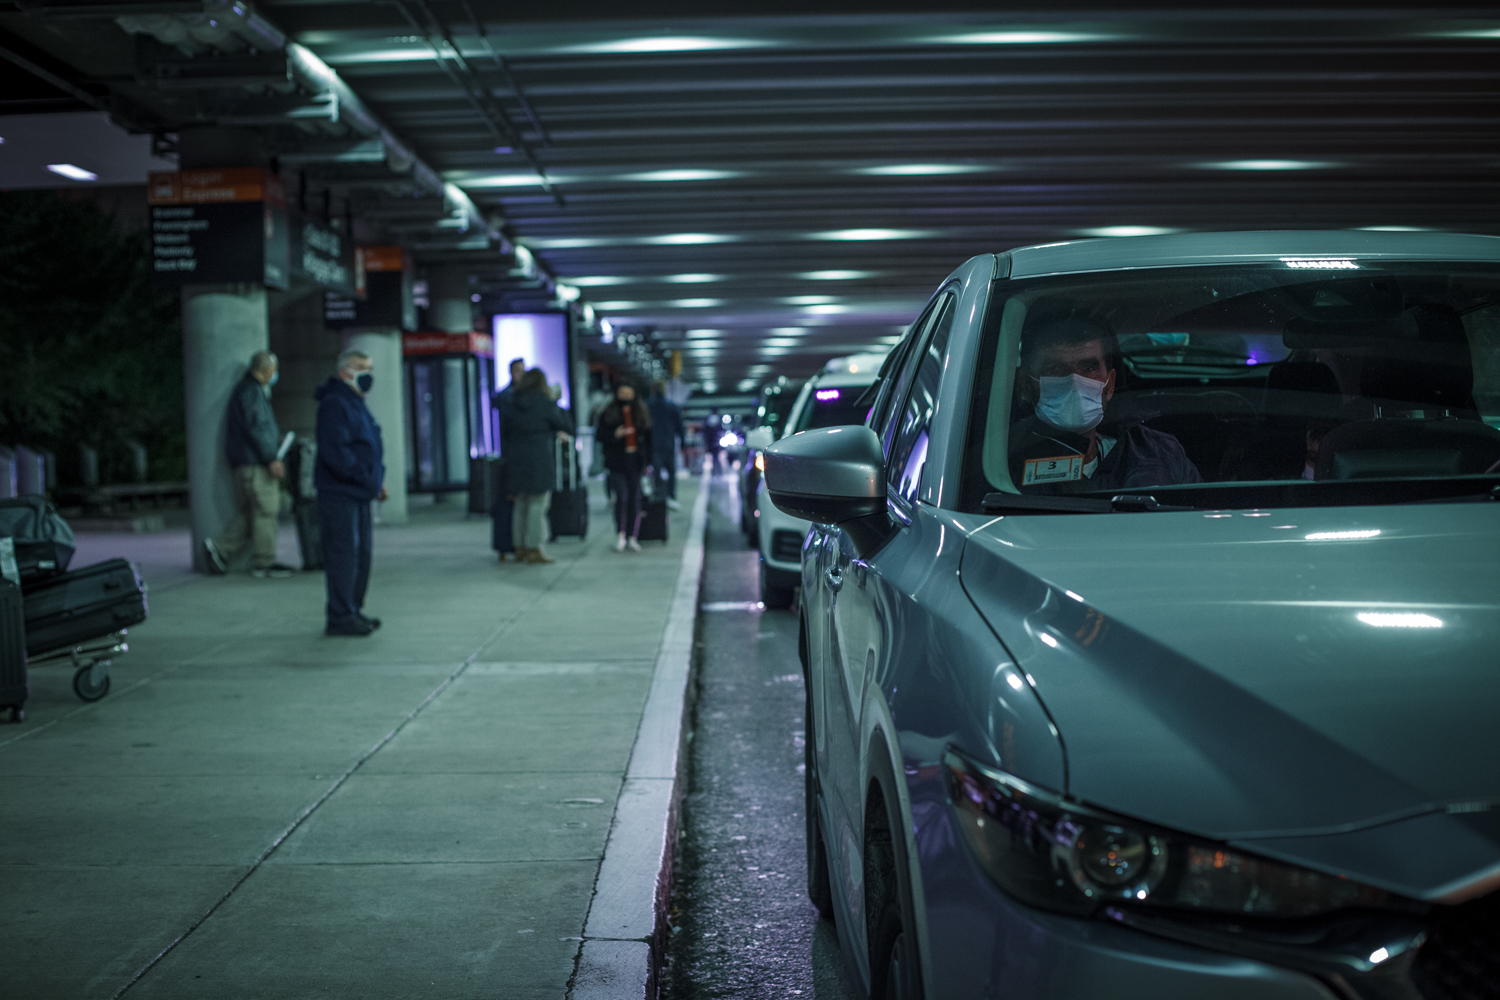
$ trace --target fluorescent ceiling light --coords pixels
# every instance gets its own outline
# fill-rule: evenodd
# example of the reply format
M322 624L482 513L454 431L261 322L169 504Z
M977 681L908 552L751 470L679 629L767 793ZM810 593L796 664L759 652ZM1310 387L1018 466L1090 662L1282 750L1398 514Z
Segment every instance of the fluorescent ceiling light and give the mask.
M824 315L844 313L848 311L848 307L843 305L829 304L819 304L805 307L805 311L810 314L819 315Z
M718 329L694 329L686 331L686 337L690 339L694 339L715 338L723 335L725 331Z
M1432 32L1430 36L1435 37L1474 39L1500 39L1500 28L1492 27L1493 28L1448 30Z
M876 166L856 169L853 173L876 176L918 176L960 174L987 171L988 167L966 164L922 163L907 163Z
M1117 36L1078 32L1027 30L1002 31L979 32L933 37L926 40L931 43L948 44L999 45L1060 44L1109 40Z
M66 163L48 164L47 169L56 174L75 181L96 181L98 175L75 165Z
M931 231L919 230L867 228L839 230L808 234L807 239L834 241L869 241L915 239L930 235Z
M806 327L783 327L781 328L771 328L765 332L771 335L804 335L810 332Z
M479 189L540 186L543 180L536 172L508 172L459 176L454 181L466 188L475 188ZM547 180L554 183L559 181L558 177L550 175Z
M619 180L646 182L667 182L716 180L733 178L743 176L743 172L707 169L666 169L632 174L620 175Z
M611 311L630 310L642 308L643 304L635 301L608 301L602 302L594 303L594 308L599 311Z
M773 337L764 339L759 342L763 348L786 348L802 346L803 342L799 339L795 338L777 338Z
M760 40L704 37L698 36L657 36L630 38L587 43L565 47L559 51L567 53L594 54L708 51L715 50L764 47L773 43Z
M1170 228L1135 225L1120 225L1094 228L1080 231L1081 235L1093 237L1128 237L1172 234L1180 231Z
M543 238L527 238L524 245L536 249L561 249L584 248L613 245L621 241L604 238L579 237L575 238Z
M819 270L799 273L797 277L806 280L829 281L856 280L875 276L877 272L860 270Z
M584 276L582 277L571 277L566 280L574 285L581 287L591 287L627 284L636 279L620 276Z
M669 306L680 308L706 308L718 306L723 304L723 300L715 298L688 298L684 299L672 300L666 303Z
M837 301L837 297L824 295L804 295L787 297L780 300L784 303L792 305L815 305L831 303Z
M1249 159L1232 161L1214 162L1199 164L1201 168L1240 171L1289 171L1319 169L1337 166L1333 162L1283 159Z
M704 273L687 273L663 276L661 280L668 283L681 283L685 284L696 283L708 283L724 280L724 275Z
M1430 615L1418 613L1396 613L1362 612L1356 615L1359 620L1369 625L1379 627L1424 628L1439 628L1443 626L1442 620Z
M692 245L726 243L736 241L738 237L719 234L693 233L677 233L643 238L640 242L651 245Z

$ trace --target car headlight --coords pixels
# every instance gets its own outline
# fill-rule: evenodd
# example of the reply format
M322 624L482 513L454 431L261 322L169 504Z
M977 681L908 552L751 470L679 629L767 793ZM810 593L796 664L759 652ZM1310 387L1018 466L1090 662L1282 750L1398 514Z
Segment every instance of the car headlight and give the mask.
M1406 909L1404 898L1360 883L1251 855L1216 843L1157 828L1070 801L988 768L951 749L943 758L949 799L966 841L983 869L1002 890L1030 906L1083 915L1115 901L1162 908L1269 917L1309 917L1349 908Z

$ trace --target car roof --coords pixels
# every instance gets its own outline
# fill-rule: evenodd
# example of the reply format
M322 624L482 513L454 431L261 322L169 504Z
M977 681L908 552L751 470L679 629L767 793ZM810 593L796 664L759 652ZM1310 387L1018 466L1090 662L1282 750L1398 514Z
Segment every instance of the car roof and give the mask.
M1000 256L1008 259L1010 278L1092 271L1197 265L1274 262L1287 258L1328 259L1456 260L1500 262L1500 237L1460 233L1349 230L1345 231L1274 231L1198 233L1079 240L1017 248Z

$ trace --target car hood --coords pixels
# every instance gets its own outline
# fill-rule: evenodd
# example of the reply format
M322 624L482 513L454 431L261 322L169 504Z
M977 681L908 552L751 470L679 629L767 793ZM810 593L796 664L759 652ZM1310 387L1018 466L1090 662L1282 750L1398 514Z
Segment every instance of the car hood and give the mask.
M965 589L1032 680L1065 743L1070 794L1137 818L1214 837L1241 840L1344 834L1433 812L1473 813L1500 800L1500 504L1477 503L1252 511L1002 517L972 533L960 570Z

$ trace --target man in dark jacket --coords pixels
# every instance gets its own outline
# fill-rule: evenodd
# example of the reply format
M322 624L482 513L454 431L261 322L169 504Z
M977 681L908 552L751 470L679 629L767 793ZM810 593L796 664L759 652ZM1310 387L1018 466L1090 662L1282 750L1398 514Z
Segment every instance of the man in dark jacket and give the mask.
M653 382L653 394L648 404L652 428L653 466L658 488L664 490L668 506L673 509L680 508L676 498L676 484L677 456L685 431L681 409L666 397L666 381L658 379Z
M251 575L259 578L290 576L294 570L275 561L280 501L279 481L285 477L284 465L279 459L280 433L269 401L270 391L278 378L278 358L266 350L252 355L249 370L233 389L227 415L226 450L234 479L238 513L223 534L203 541L209 565L218 573L225 573L230 562L251 542Z
M331 635L369 635L381 622L362 613L370 570L372 550L370 501L385 499L382 432L363 401L373 386L373 366L368 354L350 348L339 356L337 374L317 388L317 456L315 475L327 593L327 633Z

